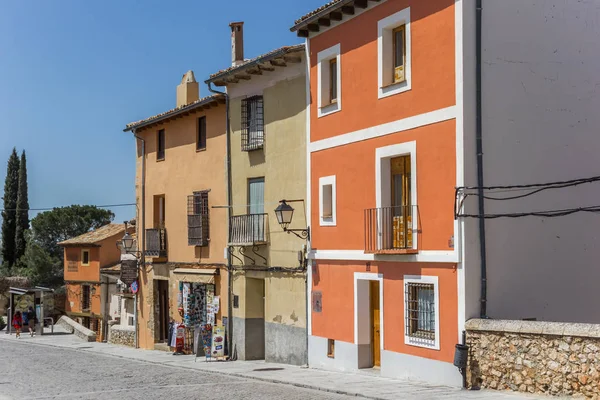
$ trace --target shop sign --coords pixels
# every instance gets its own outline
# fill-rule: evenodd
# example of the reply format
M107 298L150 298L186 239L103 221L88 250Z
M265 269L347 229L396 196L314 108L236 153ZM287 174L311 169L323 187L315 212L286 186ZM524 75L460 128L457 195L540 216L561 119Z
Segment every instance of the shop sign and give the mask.
M130 286L137 278L138 270L137 259L129 260L131 259L126 259L121 261L121 275L120 279L125 285Z
M225 334L225 330L224 326L220 325L213 326L212 346L211 357L224 357Z

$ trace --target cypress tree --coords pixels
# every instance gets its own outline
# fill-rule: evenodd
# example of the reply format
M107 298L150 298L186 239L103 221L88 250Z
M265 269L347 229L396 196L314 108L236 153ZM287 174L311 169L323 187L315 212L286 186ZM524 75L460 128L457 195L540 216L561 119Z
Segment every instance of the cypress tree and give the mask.
M25 253L26 244L25 237L25 231L29 229L29 218L28 214L29 210L28 195L27 173L26 158L25 151L23 151L21 157L19 168L18 189L17 197L16 216L15 247L15 261L18 261Z
M9 273L16 260L15 255L16 211L19 175L19 158L14 147L8 162L3 198L4 202L4 209L2 212L2 255L4 263L7 267L7 272Z

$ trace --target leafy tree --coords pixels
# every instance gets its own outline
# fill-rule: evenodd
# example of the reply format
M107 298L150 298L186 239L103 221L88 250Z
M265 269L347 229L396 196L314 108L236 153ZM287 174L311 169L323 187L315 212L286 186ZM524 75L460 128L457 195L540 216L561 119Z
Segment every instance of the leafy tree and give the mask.
M25 151L23 151L21 157L19 169L18 190L17 198L16 215L15 246L15 260L19 260L25 253L26 244L25 233L29 228L29 211L28 194L27 173L26 158Z
M36 242L28 231L26 235L27 244L25 254L20 260L19 264L20 268L18 271L19 275L28 278L31 285L41 285L51 287L57 287L61 285L63 281L63 264L60 259L49 254L40 244Z
M2 212L2 256L4 263L4 269L9 273L16 260L15 238L16 226L16 211L18 191L19 171L19 158L14 147L12 153L8 161L7 172L4 189L4 208Z
M30 240L34 242L51 257L59 259L62 263L63 257L63 251L58 245L59 242L75 237L108 224L114 219L114 214L109 210L100 209L95 206L85 205L71 205L73 206L55 208L51 211L47 211L39 214L31 220L32 232L32 236Z

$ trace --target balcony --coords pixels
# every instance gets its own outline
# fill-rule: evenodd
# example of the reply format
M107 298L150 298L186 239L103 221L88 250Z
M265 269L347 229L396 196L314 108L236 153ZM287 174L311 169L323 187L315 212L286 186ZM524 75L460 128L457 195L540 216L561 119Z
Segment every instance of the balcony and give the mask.
M229 246L251 246L264 244L268 244L268 214L248 214L246 215L242 215L232 216L230 220L229 235Z
M418 206L405 206L387 207L368 209L365 210L365 253L372 254L418 254L417 239L419 221Z
M146 248L144 253L147 257L160 258L167 258L167 250L166 229L162 228L156 229L146 229Z

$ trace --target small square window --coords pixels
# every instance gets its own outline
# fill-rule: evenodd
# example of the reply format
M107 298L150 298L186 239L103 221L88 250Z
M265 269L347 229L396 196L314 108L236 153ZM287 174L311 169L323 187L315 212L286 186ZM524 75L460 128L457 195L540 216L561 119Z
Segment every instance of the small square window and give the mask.
M90 261L90 257L89 250L82 250L82 253L81 264L85 266L89 265Z
M328 339L327 344L327 357L331 358L335 358L335 340L333 339Z
M197 135L196 150L198 151L207 149L206 148L206 138L207 140L206 134L207 136L206 127L206 118L205 116L198 118L198 131Z
M332 209L332 195L333 185L329 184L323 186L323 201L322 205L323 209L323 218L332 218L333 213L332 215L333 210Z
M162 129L158 131L157 136L157 160L164 160L165 158L165 131L166 130Z

